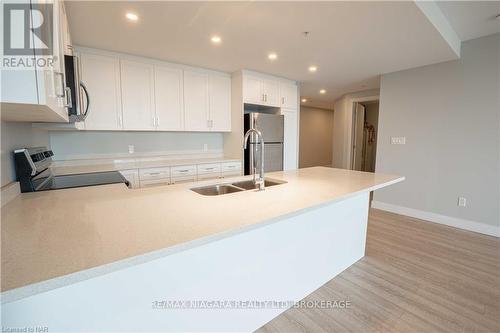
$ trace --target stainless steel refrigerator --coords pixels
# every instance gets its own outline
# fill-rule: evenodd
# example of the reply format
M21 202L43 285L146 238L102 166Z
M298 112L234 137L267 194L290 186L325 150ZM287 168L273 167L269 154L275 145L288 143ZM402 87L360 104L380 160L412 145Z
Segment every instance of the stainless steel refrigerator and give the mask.
M251 128L257 129L262 133L265 144L264 147L264 172L280 171L283 170L283 149L284 127L284 119L283 115L278 115L253 112L244 115L244 127L245 133ZM244 171L245 175L254 174L253 165L257 166L257 173L260 165L260 146L254 134L252 134L248 145L244 153ZM255 164L252 162L255 158Z

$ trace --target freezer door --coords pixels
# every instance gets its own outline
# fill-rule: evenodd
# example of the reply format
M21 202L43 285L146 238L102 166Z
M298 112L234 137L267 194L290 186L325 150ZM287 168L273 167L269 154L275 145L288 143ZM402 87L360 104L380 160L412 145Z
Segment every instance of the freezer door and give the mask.
M283 142L284 119L283 115L276 115L260 113L253 113L253 126L263 134L264 142L275 143L279 143Z
M267 144L266 142L264 149L264 172L283 171L283 143L273 143ZM259 173L260 163L260 144L252 144L251 148L256 147L256 154L250 153L250 159L255 158L256 159L257 173ZM249 174L253 174L253 170L249 170Z

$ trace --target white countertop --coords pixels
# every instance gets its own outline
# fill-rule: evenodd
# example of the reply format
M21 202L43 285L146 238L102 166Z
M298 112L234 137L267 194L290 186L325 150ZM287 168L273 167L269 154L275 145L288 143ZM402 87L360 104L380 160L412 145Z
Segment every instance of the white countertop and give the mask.
M403 177L320 167L270 173L266 177L287 181L289 183L268 187L264 192L248 191L216 196L204 196L194 192L190 188L222 182L218 180L131 190L120 184L58 190L21 194L3 207L1 211L2 255L2 298L6 300L43 291L142 262L177 251L277 221L289 215L402 181Z

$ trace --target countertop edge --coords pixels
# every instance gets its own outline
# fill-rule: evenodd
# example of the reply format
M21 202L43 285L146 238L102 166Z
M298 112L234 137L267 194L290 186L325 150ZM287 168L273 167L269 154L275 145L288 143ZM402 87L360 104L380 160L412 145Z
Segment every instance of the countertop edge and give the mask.
M183 243L123 259L99 266L38 282L28 285L4 291L0 294L1 304L9 303L42 293L67 286L90 279L152 261L173 254L239 234L270 225L300 214L340 201L345 200L365 192L369 192L404 181L406 177L400 177L395 179L360 190L353 192L303 208L275 217L255 223L196 239Z

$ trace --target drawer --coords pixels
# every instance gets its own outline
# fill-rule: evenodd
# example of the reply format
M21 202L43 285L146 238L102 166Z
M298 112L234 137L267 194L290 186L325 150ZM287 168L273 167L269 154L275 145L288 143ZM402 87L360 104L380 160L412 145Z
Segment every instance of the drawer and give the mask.
M187 176L183 176L173 177L171 179L171 184L175 184L191 182L195 182L196 180L196 175L191 175Z
M198 174L198 175L202 174L211 173L215 173L220 174L221 170L221 164L219 163L212 163L208 164L201 164L197 166Z
M241 169L241 165L242 165L240 161L235 161L237 162L226 162L221 164L222 171L223 173L228 172L235 172L240 173Z
M158 167L160 168L155 168L139 169L139 179L142 180L150 180L170 178L170 167Z
M166 185L170 184L170 178L167 178L163 179L145 180L140 180L140 187L142 188L155 186L160 185Z
M195 176L196 179L196 175L197 171L196 165L186 165L184 166L177 166L171 167L171 176L172 178L176 177Z

